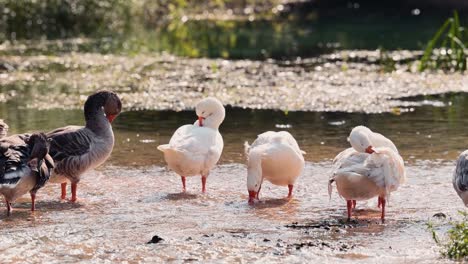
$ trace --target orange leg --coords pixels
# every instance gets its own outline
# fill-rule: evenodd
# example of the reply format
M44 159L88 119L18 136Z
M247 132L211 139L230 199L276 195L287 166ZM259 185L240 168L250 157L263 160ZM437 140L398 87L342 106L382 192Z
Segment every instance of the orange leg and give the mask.
M287 196L288 200L290 198L292 198L293 185L291 184L289 184L288 187L289 191L288 192L288 198Z
M66 183L61 183L61 198L62 200L66 198L66 189L67 183L65 182Z
M382 223L385 219L385 211L386 199L381 197L379 197L379 199L381 206L382 210L381 217Z
M356 207L357 200L356 202L356 200L352 200L352 206L354 210Z
M382 198L378 197L378 208L381 208L381 199Z
M207 177L202 175L202 192L205 193L206 193L206 183Z
M35 211L35 202L36 194L34 193L30 193L31 197L31 211Z
M183 192L186 192L186 177L185 176L181 176L181 179L183 187Z
M77 198L77 193L76 195L77 189L77 183L72 183L71 185L72 197L70 201L72 202L76 202Z
M347 209L348 221L351 220L351 216L353 203L352 200L347 200Z
M12 209L11 203L7 200L5 198L5 202L7 207L7 215L10 216Z
M256 196L257 199L259 199L259 194L262 186L260 183L260 186Z

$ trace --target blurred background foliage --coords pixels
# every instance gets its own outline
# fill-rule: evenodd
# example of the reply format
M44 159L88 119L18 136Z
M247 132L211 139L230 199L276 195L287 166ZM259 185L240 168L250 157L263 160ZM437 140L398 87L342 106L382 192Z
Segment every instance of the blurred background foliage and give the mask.
M311 57L331 51L342 49L396 50L400 49L423 50L429 40L448 17L452 16L452 8L459 9L460 25L467 25L468 1L436 0L395 0L391 1L353 0L217 0L197 1L175 0L0 0L0 45L0 53L45 54L74 51L135 54L145 52L160 52L165 51L178 55L192 57L219 57L233 59L247 58L252 59L294 59L298 57ZM28 44L25 48L17 43ZM462 39L463 44L468 40Z
M253 8L252 12L263 12L281 1L227 0L198 1L176 0L55 0L0 0L1 23L0 28L0 40L7 40L45 38L49 39L82 36L94 36L109 33L121 33L131 30L131 26L142 25L149 27L160 26L168 23L186 13L193 14L216 10L228 10L233 13L242 13L246 7ZM255 2L262 2L262 5Z

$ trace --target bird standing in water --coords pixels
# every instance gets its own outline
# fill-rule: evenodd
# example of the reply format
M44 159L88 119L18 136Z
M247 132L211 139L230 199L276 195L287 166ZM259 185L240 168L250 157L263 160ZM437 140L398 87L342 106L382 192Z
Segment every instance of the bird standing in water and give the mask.
M44 186L49 179L54 164L52 159L48 154L50 143L44 133L37 133L30 135L26 134L3 137L0 141L0 193L4 196L8 214L12 212L12 207L11 203L29 191L31 198L31 211L35 211L35 200L37 191Z
M121 111L122 106L121 101L115 92L105 91L99 91L89 96L84 105L84 115L86 123L85 127L79 126L70 126L59 128L47 133L48 138L52 139L50 153L56 164L53 174L50 182L61 183L61 199L65 199L67 182L71 182L71 188L72 196L70 201L74 203L77 199L77 185L81 179L81 176L87 171L95 168L107 160L113 150L114 142L114 136L111 123Z
M349 141L352 147L343 151L336 156L333 162L333 173L330 178L329 183L329 193L331 196L332 188L332 183L335 182L339 195L346 199L347 203L348 219L350 219L352 210L356 204L356 200L367 200L377 196L382 211L380 219L385 220L385 209L386 203L391 192L396 191L400 185L405 182L406 178L404 163L395 146L391 141L380 134L372 132L369 128L358 126L352 130L349 137Z
M217 163L221 155L224 146L223 139L218 129L225 117L225 110L221 102L217 98L210 97L200 101L195 108L198 119L193 125L185 125L178 128L171 138L169 144L159 145L158 149L164 153L164 156L169 168L181 176L183 191L186 192L186 176L192 176L201 175L202 185L202 193L206 192L206 180L211 170Z
M304 159L302 155L306 153L300 149L295 139L289 132L283 131L277 132L269 131L259 135L250 147L246 141L245 146L245 151L248 158L248 167L247 186L249 194L249 203L253 203L255 199L259 199L259 194L263 180L265 179L276 185L287 186L289 190L287 198L291 198L294 184L296 180L302 173L304 166Z

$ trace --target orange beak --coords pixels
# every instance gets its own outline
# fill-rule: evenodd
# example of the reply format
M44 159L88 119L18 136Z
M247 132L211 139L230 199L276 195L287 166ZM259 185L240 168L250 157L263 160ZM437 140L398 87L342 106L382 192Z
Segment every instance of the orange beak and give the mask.
M114 119L115 119L117 115L113 115L109 114L110 115L106 115L106 117L110 123L112 123Z
M201 127L203 126L203 120L206 118L199 116L198 119L200 128Z
M249 199L248 203L251 204L253 204L255 199L257 196L257 192L255 191L248 191L249 193Z
M366 153L371 154L375 152L372 147L373 146L368 146L365 150Z

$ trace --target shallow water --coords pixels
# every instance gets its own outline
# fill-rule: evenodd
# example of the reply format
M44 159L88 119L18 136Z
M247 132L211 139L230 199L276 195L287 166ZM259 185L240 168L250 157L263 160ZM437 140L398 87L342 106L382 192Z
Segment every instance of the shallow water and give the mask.
M358 203L357 216L359 220L345 223L345 202L334 195L329 203L326 185L330 162L313 163L308 161L304 175L297 181L294 200L285 201L286 189L267 184L262 188L261 201L253 207L248 205L245 183L245 167L240 164L226 164L218 166L208 178L208 194L200 194L200 177L188 178L188 194L180 194L180 179L171 172L157 166L135 168L106 166L97 173L91 173L79 186L80 201L76 204L58 201L59 185L50 185L41 191L37 212L30 214L26 199L18 203L12 217L0 213L0 221L2 241L0 252L4 263L51 261L57 263L82 261L99 263L104 260L137 262L168 261L216 262L222 260L231 262L280 261L302 262L306 259L319 261L342 262L346 263L355 261L391 263L399 262L414 263L430 263L442 261L425 225L435 213L442 212L450 216L456 216L456 211L463 208L447 180L452 170L452 163L421 162L408 167L408 183L391 197L386 224L380 224L376 202ZM158 244L146 244L155 234L165 239Z
M140 262L171 261L217 262L221 260L233 262L288 261L298 263L308 259L324 262L413 263L426 263L443 262L426 226L429 221L434 221L433 215L440 212L456 218L456 212L464 208L451 186L451 176L456 156L465 148L467 115L465 94L454 94L446 96L410 98L406 101L419 102L413 111L400 114L364 114L305 112L257 111L228 108L227 117L221 128L225 143L225 148L219 165L212 172L208 180L208 194L202 195L200 177L187 178L188 194L181 194L180 178L164 168L163 157L156 149L157 145L168 142L170 136L177 127L195 120L194 112L152 111L132 111L122 113L114 123L116 145L111 159L97 171L87 174L79 185L79 202L75 204L59 201L59 185L49 185L39 192L36 213L29 213L29 199L25 197L17 202L12 217L7 217L4 210L0 210L0 253L3 263L38 262L60 263L118 261ZM362 123L386 135L396 143L406 161L408 182L391 196L385 224L380 224L376 201L358 202L357 220L345 223L346 205L335 192L329 202L327 183L332 158L347 145L346 137L352 127ZM256 134L268 130L288 130L296 137L301 147L307 152L305 174L298 180L292 201L283 200L287 193L287 189L266 183L262 189L261 202L252 207L247 204L246 175L242 145L245 140L254 141ZM13 101L0 106L0 114L11 125L11 133L42 129L46 130L65 125L82 123L82 112L77 110L35 110L20 108ZM155 234L165 239L158 244L146 244Z
M329 112L289 112L265 110L252 110L228 107L226 118L220 128L225 142L225 146L220 163L243 163L245 159L243 153L243 143L247 141L252 142L258 134L270 130L287 130L294 135L302 149L307 152L306 160L316 162L332 160L338 152L350 145L346 139L352 127L359 125L365 125L385 135L394 141L407 162L412 163L418 160L452 161L467 147L464 143L467 135L465 128L468 124L468 96L464 92L437 96L423 96L401 99L412 106L405 108L408 112L373 114ZM167 143L175 130L181 125L192 123L197 119L194 111L148 111L125 111L113 123L116 141L112 156L107 163L118 166L139 166L164 165L163 155L155 149L158 145ZM10 126L10 133L42 130L46 131L69 124L83 125L84 121L82 110L65 110L61 109L43 110L28 109L17 105L23 103L14 100L0 106L0 115Z

